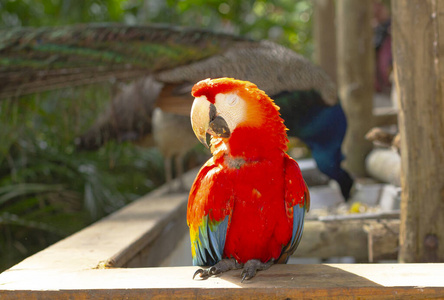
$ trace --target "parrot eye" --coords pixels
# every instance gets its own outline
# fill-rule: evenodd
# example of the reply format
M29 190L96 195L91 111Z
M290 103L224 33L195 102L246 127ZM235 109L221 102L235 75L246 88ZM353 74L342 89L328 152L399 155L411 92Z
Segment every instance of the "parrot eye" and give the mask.
M229 106L233 106L237 104L239 101L239 99L237 95L233 94L228 94L227 97L227 102Z
M235 129L238 124L242 123L245 119L246 103L236 92L226 93L228 94L220 93L216 94L214 106L216 107L217 111L216 117L219 116L223 118L226 121L231 133Z

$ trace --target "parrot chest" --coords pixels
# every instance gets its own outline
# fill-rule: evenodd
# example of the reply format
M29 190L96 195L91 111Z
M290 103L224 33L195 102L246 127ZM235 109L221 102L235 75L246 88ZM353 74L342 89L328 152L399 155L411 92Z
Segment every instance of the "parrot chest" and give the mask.
M291 237L292 226L288 221L286 214L284 196L284 177L282 165L279 161L265 161L259 163L245 164L236 170L236 176L235 185L233 191L233 204L230 223L227 233L227 237L224 252L225 257L234 257L239 261L244 263L251 259L259 259L264 262L272 258L278 259L283 245L287 244Z

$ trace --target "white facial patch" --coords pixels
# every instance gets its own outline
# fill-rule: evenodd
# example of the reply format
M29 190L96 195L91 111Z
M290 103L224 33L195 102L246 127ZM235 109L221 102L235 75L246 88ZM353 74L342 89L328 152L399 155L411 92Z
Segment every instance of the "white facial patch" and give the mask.
M215 96L215 105L218 115L222 117L226 121L231 132L235 129L237 125L241 123L245 120L246 112L246 108L247 106L244 100L235 93L230 93L226 94L220 93Z

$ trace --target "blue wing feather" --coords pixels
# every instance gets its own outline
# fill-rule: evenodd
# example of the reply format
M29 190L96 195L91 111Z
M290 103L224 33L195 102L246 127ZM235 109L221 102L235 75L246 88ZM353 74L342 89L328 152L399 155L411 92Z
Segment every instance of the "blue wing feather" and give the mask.
M304 225L305 212L308 211L310 204L310 195L307 186L302 177L302 175L298 165L294 160L287 155L285 158L285 163L284 167L286 187L285 188L285 199L287 212L287 216L292 219L292 235L287 245L283 247L281 255L277 261L277 263L286 263L299 244L301 239Z
M293 207L293 231L290 248L292 249L296 249L302 237L306 208L305 204L304 206L301 206L297 205Z
M223 254L225 243L226 234L228 225L228 215L221 221L216 224L208 225L208 216L204 216L204 221L201 227L199 227L199 238L194 242L194 246L196 250L196 255L193 259L193 265L198 266L210 266L215 264L223 258Z
M287 263L290 257L294 252L298 246L301 239L303 231L305 214L307 207L306 205L301 206L296 204L293 208L293 226L292 237L289 243L282 251L281 255L277 261L277 263Z

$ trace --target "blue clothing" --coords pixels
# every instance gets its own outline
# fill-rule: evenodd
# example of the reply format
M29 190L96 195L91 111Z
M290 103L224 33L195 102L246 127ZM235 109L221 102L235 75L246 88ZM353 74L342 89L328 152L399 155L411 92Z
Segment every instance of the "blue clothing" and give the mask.
M341 192L346 200L349 198L353 180L349 174L341 167L341 163L344 158L341 149L347 126L346 116L339 103L333 106L326 105L317 91L307 91L285 92L272 97L277 105L281 107L280 111L286 125L289 130L288 135L300 138L310 148L312 155L318 166L319 170L331 178L337 181L341 188Z

